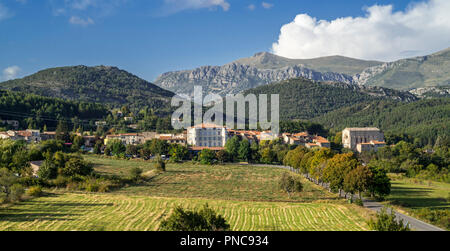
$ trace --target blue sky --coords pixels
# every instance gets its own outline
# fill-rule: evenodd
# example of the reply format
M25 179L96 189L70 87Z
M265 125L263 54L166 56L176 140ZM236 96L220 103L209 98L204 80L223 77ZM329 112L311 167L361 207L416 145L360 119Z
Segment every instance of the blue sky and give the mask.
M381 0L373 1L351 0L339 1L331 0L149 0L0 0L0 78L5 78L21 77L49 67L76 65L113 65L131 72L151 82L160 74L168 71L194 68L203 65L221 65L243 57L247 57L261 51L273 51L280 55L291 57L310 57L337 52L318 49L297 48L295 43L306 44L308 35L296 36L298 27L294 24L290 25L280 38L280 28L294 21L298 14L306 14L310 17L331 22L342 17L363 17L368 15L367 7L377 5L393 5L393 13L400 11L404 12L412 8L410 0ZM427 51L411 42L411 49L401 53L419 53ZM324 32L335 38L336 34L331 23ZM435 50L450 40L445 39L429 50ZM315 24L311 29L320 29L319 24ZM361 57L372 57L361 52ZM300 23L301 32L306 32ZM319 40L314 40L314 44L320 44ZM337 44L329 47L341 47Z

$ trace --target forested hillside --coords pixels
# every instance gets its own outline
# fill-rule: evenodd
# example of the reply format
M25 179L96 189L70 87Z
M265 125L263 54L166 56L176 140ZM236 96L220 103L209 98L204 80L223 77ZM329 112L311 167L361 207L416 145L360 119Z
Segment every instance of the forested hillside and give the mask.
M96 119L101 119L107 116L108 110L104 105L93 103L71 101L55 98L51 98L30 94L0 90L0 120L17 120L20 124L20 128L25 129L30 128L37 129L46 126L50 129L56 127L59 120L63 120L74 126L83 124L85 128L93 127ZM0 124L0 127L4 127L5 125Z
M310 119L324 114L337 109L368 101L382 99L410 101L418 99L411 94L406 93L393 90L380 88L360 87L353 85L341 83L324 83L316 82L301 78L297 78L263 86L248 90L243 94L247 95L251 93L258 95L261 94L280 94L280 117L282 120L297 119Z
M440 99L426 99L410 103L406 103L382 100L363 103L333 111L323 116L313 119L314 122L320 123L329 128L335 131L339 131L347 127L360 127L371 126L378 127L388 134L407 134L412 136L418 140L423 144L434 143L438 136L450 136L450 98L442 98Z
M63 67L47 69L21 79L11 80L6 82L0 83L0 88L45 96L90 102L104 103L114 107L120 107L126 104L132 109L147 106L152 108L156 111L165 111L169 110L169 101L174 94L127 72L114 67L100 66L95 67L79 66Z

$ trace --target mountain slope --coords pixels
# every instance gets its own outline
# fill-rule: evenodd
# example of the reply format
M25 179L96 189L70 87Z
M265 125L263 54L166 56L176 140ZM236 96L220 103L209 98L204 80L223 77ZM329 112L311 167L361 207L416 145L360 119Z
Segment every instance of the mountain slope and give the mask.
M277 69L290 66L298 66L300 65L306 68L319 72L332 72L350 75L354 75L360 73L367 68L383 64L382 62L374 61L368 61L339 56L333 56L310 59L291 59L279 56L266 52L262 52L254 55L254 56L237 60L234 63L251 66L260 69Z
M406 90L415 88L450 85L450 48L427 56L405 59L368 68L361 73L354 76L354 82L360 85L380 86L390 88L402 90Z
M18 120L20 129L35 128L43 129L44 125L54 130L59 120L65 120L73 128L74 123L81 125L87 130L94 128L94 121L104 118L108 115L108 110L104 105L77 101L69 101L61 99L45 97L37 95L1 90L0 91L0 128L5 126L1 121L4 120Z
M102 66L93 67L81 66L74 66L72 67L63 67L47 69L21 79L11 80L6 82L0 83L0 88L37 94L42 96L55 97L73 100L77 100L110 104L113 106L119 106L127 104L131 107L136 107L149 106L156 109L162 108L167 109L169 100L174 94L127 72L114 67Z
M381 64L382 63L371 61L365 61L341 57L330 57L306 60L297 60L284 58L268 53L258 53L252 57L241 59L223 66L205 66L192 70L170 72L162 74L154 83L160 86L177 93L185 93L192 96L193 92L194 86L202 86L204 93L215 93L224 96L227 94L236 94L246 90L271 83L294 78L302 77L317 81L326 81L352 83L353 79L352 75L359 72L368 67Z
M247 95L251 93L256 95L263 94L279 94L280 102L280 117L282 120L291 119L310 119L324 114L337 109L372 100L386 99L404 101L414 101L418 99L415 96L409 93L375 87L359 87L351 84L335 83L323 83L311 81L306 79L299 78L284 81L259 87L245 91L244 94Z
M442 135L450 136L450 98L443 98L439 99L426 99L409 103L385 100L380 100L358 104L348 107L341 108L319 117L312 120L336 131L339 131L347 127L377 127L388 133L402 134L404 133L412 135L420 140L422 144L433 143L437 136Z

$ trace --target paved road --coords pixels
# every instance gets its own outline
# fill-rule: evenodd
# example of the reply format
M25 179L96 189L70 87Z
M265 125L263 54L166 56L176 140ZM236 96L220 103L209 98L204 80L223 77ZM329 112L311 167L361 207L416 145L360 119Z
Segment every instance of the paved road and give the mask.
M398 219L403 219L404 223L409 223L411 228L416 231L447 231L442 229L422 221L404 214L395 211L395 214ZM384 206L382 204L372 200L363 197L363 201L364 207L377 212L381 210ZM281 168L289 170L298 173L298 171L293 169L293 168L287 166L277 165L256 165L254 166L272 167Z

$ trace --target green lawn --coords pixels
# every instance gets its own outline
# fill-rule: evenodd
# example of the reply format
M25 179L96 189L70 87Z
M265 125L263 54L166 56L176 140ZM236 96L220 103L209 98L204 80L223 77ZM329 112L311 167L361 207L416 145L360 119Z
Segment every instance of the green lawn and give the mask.
M304 191L289 197L288 194L280 190L278 186L278 180L282 173L288 171L281 169L269 167L242 166L236 165L218 165L214 166L200 165L189 163L182 164L168 164L166 168L166 172L155 177L149 181L141 185L124 188L115 192L123 194L153 196L187 198L202 198L232 200L261 201L284 201L307 202L319 200L338 200L339 198L334 194L328 192L303 178ZM94 165L95 170L104 174L118 174L127 175L130 169L137 166L143 168L144 172L153 170L153 164L149 162L116 160L95 157L91 156L86 159L95 164Z
M170 198L164 198L110 194L57 193L49 196L31 200L0 210L0 231L70 231L74 230L81 231L152 231L157 230L162 219L168 216L173 208L178 205L188 208L198 208L206 203L224 217L231 226L232 231L294 231L298 230L309 231L319 230L324 231L353 231L368 230L365 220L361 215L358 208L343 204L333 203L301 203L225 201L217 200Z

